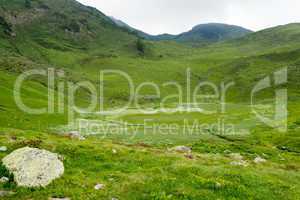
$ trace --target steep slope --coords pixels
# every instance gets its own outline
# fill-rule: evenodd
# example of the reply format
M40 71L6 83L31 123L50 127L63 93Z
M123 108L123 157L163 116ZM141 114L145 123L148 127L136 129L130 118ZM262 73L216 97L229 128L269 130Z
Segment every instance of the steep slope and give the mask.
M117 26L109 18L99 11L93 8L84 6L73 0L15 0L13 1L1 1L0 25L4 31L2 31L8 41L17 49L17 53L22 55L31 57L33 59L45 57L48 53L43 51L51 49L61 51L99 50L107 53L120 52L132 52L136 36Z
M166 41L171 40L171 41L175 39L176 37L176 35L167 34L153 35L149 34L134 28L131 26L120 20L113 17L110 17L115 24L120 27L124 28L140 37L141 38L148 40L157 41Z
M111 17L111 19L115 24L116 25L122 28L126 29L131 32L137 35L142 38L150 40L154 40L155 36L153 36L144 32L139 30L132 27L126 23L122 21L111 16L110 19Z

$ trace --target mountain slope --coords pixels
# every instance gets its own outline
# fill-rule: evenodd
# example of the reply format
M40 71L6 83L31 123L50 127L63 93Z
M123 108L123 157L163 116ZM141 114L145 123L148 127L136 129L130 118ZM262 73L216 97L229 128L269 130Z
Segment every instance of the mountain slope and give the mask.
M213 57L228 57L249 56L253 56L267 54L271 54L283 52L288 51L292 51L300 47L300 23L294 23L273 27L249 34L243 37L221 42L216 44L213 44L204 49L201 49L202 54L206 54L208 53Z
M65 52L68 51L97 50L105 52L130 52L134 51L134 44L137 39L135 35L115 25L110 18L94 8L84 6L73 0L55 0L51 1L45 0L31 0L30 6L26 5L24 0L16 0L12 1L1 1L0 14L0 26L4 29L1 33L5 35L5 40L10 42L16 49L18 54L31 57L32 59L41 58L47 56L47 50L51 49ZM36 48L27 48L33 46Z
M250 34L242 38L231 41L226 44L234 46L238 46L241 48L248 46L254 46L260 50L267 49L272 50L276 48L299 46L300 40L300 23L290 23L292 24L283 25L270 28L256 32L252 34Z

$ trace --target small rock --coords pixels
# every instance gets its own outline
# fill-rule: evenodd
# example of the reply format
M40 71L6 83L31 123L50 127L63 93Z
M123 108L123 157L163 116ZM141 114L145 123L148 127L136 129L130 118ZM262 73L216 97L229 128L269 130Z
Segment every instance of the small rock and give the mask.
M239 161L232 161L230 164L234 166L240 166L247 167L248 165L247 161L241 160Z
M117 154L117 150L116 149L112 149L112 153L115 154Z
M4 191L0 190L0 197L1 197L12 195L16 193L9 191Z
M66 198L49 198L49 200L70 200L72 199L68 198L64 197Z
M0 183L5 183L9 181L9 178L5 177L3 177L0 179Z
M116 198L112 198L112 200L119 200Z
M96 190L100 190L104 189L105 185L103 184L98 184L93 188Z
M177 146L172 149L172 150L182 153L190 153L192 150L192 148L184 146Z
M68 136L73 139L77 139L82 141L87 139L79 133L81 132L76 131L72 131L70 132L69 132Z
M259 156L254 159L254 163L259 164L259 163L263 163L267 162L266 159L262 158Z
M240 161L238 160L243 160L243 156L242 156L238 153L231 153L230 156L232 159L236 160Z
M6 152L7 151L7 147L5 146L1 146L0 148L0 152Z

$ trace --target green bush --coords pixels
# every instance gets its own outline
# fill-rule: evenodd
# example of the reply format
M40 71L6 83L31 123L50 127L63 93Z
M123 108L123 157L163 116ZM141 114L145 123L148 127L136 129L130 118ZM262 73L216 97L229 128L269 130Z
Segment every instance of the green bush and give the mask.
M31 0L25 0L25 7L27 8L31 8Z
M144 54L145 52L145 46L144 42L140 39L138 39L136 45L137 45L137 49L140 53Z

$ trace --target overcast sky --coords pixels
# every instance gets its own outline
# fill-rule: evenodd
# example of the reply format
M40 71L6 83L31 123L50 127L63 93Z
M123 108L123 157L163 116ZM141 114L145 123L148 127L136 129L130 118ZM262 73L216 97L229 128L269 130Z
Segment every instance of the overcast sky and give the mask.
M214 22L224 23L242 26L254 30L260 30L268 27L295 22L300 22L300 0L78 0L83 4L95 7L104 13L109 16L113 16L138 29L153 34L169 33L176 34L189 30L195 25L203 23Z

